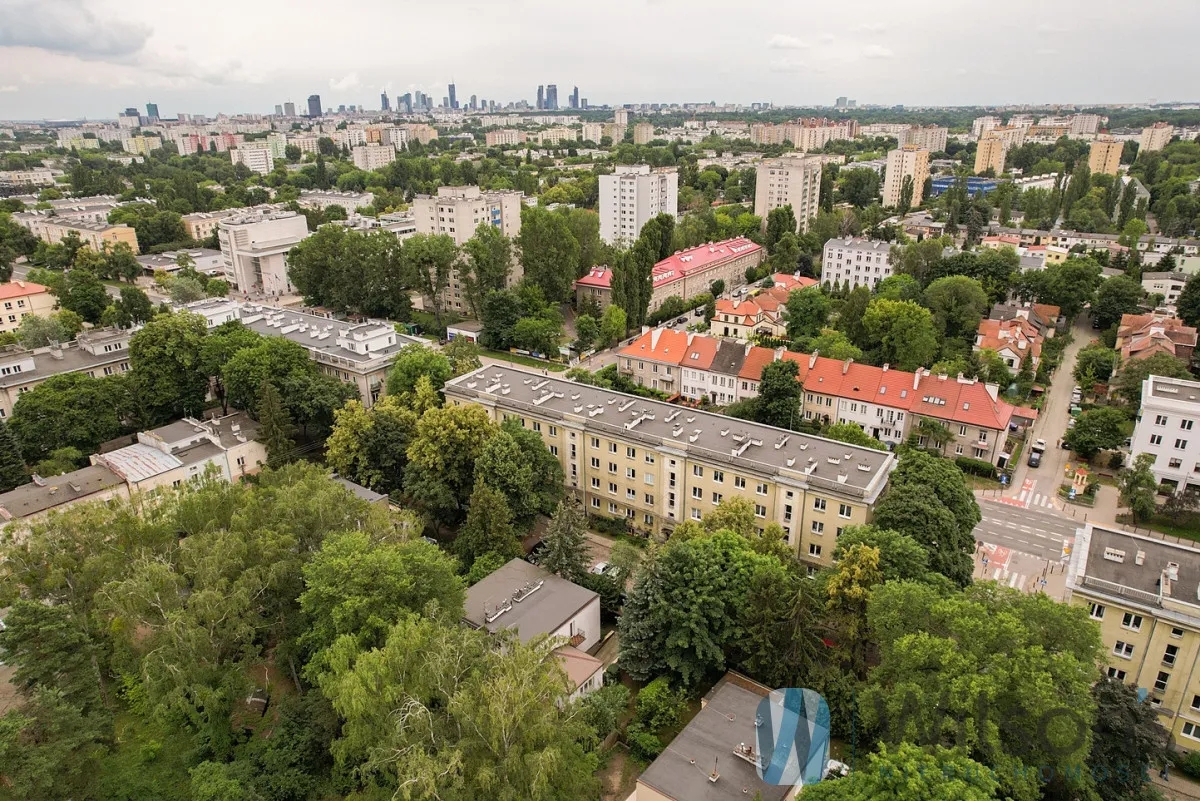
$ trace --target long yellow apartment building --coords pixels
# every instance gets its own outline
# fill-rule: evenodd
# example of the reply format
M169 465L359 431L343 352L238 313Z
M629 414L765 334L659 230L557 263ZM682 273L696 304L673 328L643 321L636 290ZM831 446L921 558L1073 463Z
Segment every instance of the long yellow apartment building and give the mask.
M446 401L456 405L473 404L483 407L496 423L512 418L539 434L563 467L566 486L592 514L626 519L634 532L667 534L684 519L701 519L726 498L741 497L752 503L762 529L774 521L783 527L787 540L812 571L831 564L837 537L846 526L868 523L896 460L893 454L630 395L516 368L487 366L445 384Z
M1068 603L1086 607L1101 631L1108 675L1147 691L1147 702L1157 709L1162 725L1171 733L1174 746L1189 751L1200 750L1200 671L1196 670L1200 647L1200 547L1170 542L1089 523L1076 535L1067 578Z

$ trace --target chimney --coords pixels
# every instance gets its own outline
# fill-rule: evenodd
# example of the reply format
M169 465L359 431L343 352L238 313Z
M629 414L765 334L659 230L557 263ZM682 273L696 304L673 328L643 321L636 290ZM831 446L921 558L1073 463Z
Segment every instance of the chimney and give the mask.
M657 347L658 341L662 333L663 329L659 328L654 328L651 333L651 348L652 350Z
M51 357L57 360L61 360L64 358L62 348L57 343L51 345L49 351Z
M778 361L782 359L786 350L782 345L774 350L773 361Z
M914 380L912 389L915 390L918 388L920 380L922 376L922 371L919 367L914 374Z
M814 368L816 361L818 357L818 351L814 351L810 356L809 365L810 370Z
M849 366L853 363L853 358L848 358L843 362L842 373L844 376L848 371Z
M883 372L887 372L889 369L890 365L886 362L881 368Z

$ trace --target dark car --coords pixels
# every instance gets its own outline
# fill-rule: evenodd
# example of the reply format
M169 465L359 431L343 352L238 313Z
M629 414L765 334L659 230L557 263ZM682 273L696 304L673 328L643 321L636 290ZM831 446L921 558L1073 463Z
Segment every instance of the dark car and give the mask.
M683 325L687 324L688 320L686 316L681 316L674 321L678 325Z

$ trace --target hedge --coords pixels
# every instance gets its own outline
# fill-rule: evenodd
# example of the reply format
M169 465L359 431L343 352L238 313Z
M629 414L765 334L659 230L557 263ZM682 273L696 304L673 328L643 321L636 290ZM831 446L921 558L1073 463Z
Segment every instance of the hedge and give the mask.
M989 478L994 477L996 473L996 469L994 465L986 461L963 456L960 456L955 458L955 464L965 473Z

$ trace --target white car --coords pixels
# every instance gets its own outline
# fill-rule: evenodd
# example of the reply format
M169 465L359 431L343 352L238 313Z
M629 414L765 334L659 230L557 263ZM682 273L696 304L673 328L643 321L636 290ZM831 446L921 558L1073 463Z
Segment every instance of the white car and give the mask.
M600 575L604 574L607 570L609 566L607 562L599 562L594 566L592 567L590 572L593 574Z

